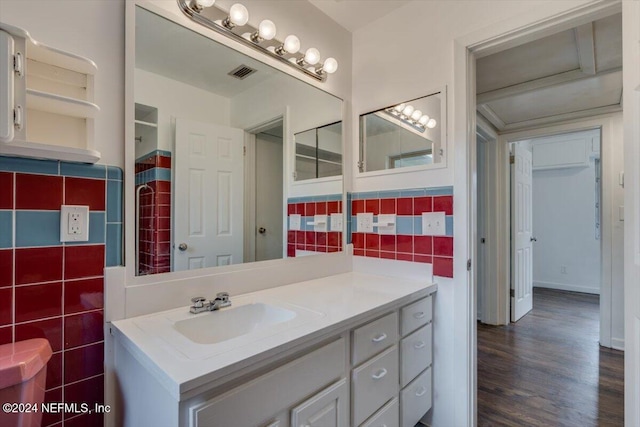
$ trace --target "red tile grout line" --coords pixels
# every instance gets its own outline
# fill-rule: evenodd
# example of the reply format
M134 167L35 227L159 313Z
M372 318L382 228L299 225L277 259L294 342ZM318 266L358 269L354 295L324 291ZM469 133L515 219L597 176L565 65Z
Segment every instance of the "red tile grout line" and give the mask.
M38 285L43 285L62 282L73 282L87 280L97 279L102 278L104 279L104 275L97 276L89 276L78 278L64 279L64 278L48 281L41 282L37 282L22 284L16 284L13 286L19 288Z

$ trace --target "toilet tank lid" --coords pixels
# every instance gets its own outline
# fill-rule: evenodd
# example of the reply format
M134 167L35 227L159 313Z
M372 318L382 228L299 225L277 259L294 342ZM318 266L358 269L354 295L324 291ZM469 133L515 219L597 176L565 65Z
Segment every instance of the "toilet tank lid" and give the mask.
M8 344L0 345L0 389L9 387L27 381L37 374L47 363L52 355L52 351L49 342L45 339L37 338Z

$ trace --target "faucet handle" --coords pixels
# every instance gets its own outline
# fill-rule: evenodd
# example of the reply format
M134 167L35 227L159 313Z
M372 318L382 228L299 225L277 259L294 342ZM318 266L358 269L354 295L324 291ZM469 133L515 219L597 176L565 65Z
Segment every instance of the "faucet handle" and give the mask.
M202 297L194 297L190 299L192 300L191 301L194 305L194 307L199 308L203 307L205 302L206 302L206 298Z
M219 300L225 301L225 302L229 300L229 293L227 292L221 292L216 294L216 299Z

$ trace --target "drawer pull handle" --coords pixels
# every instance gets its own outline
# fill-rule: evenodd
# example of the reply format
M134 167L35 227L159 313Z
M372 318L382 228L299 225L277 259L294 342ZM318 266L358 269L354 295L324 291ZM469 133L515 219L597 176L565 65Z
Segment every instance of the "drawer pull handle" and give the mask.
M413 314L413 317L417 319L421 319L425 317L425 313L421 311L422 312L417 312Z
M387 370L384 368L382 368L382 369L378 371L378 373L372 375L372 377L374 380L378 380L382 378L387 374Z
M415 395L418 397L420 397L424 395L427 391L428 390L424 387L420 387L416 393Z
M426 346L425 342L421 341L419 342L414 344L414 348L417 349L421 349L425 347Z
M384 341L387 337L387 336L384 332L376 337L372 338L372 342L377 343Z

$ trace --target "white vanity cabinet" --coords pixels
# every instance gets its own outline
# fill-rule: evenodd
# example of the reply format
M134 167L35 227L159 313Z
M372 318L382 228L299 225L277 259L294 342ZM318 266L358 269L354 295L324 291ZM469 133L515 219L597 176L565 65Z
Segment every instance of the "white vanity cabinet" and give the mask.
M123 323L116 322L116 344L115 349L116 375L125 405L119 426L233 427L413 427L431 409L432 387L432 295L436 287L432 285L380 306L333 323L315 333L302 335L301 339L250 359L239 359L234 369L212 371L193 378L189 383L174 381L174 377L189 369L197 369L197 364L210 362L192 360L172 376L161 374L162 357L172 357L164 352L156 358L160 363L144 362L144 353L130 338L138 329L127 337ZM241 348L229 348L229 352L241 351ZM254 343L249 346L264 345L264 341ZM272 335L268 341L277 340Z

